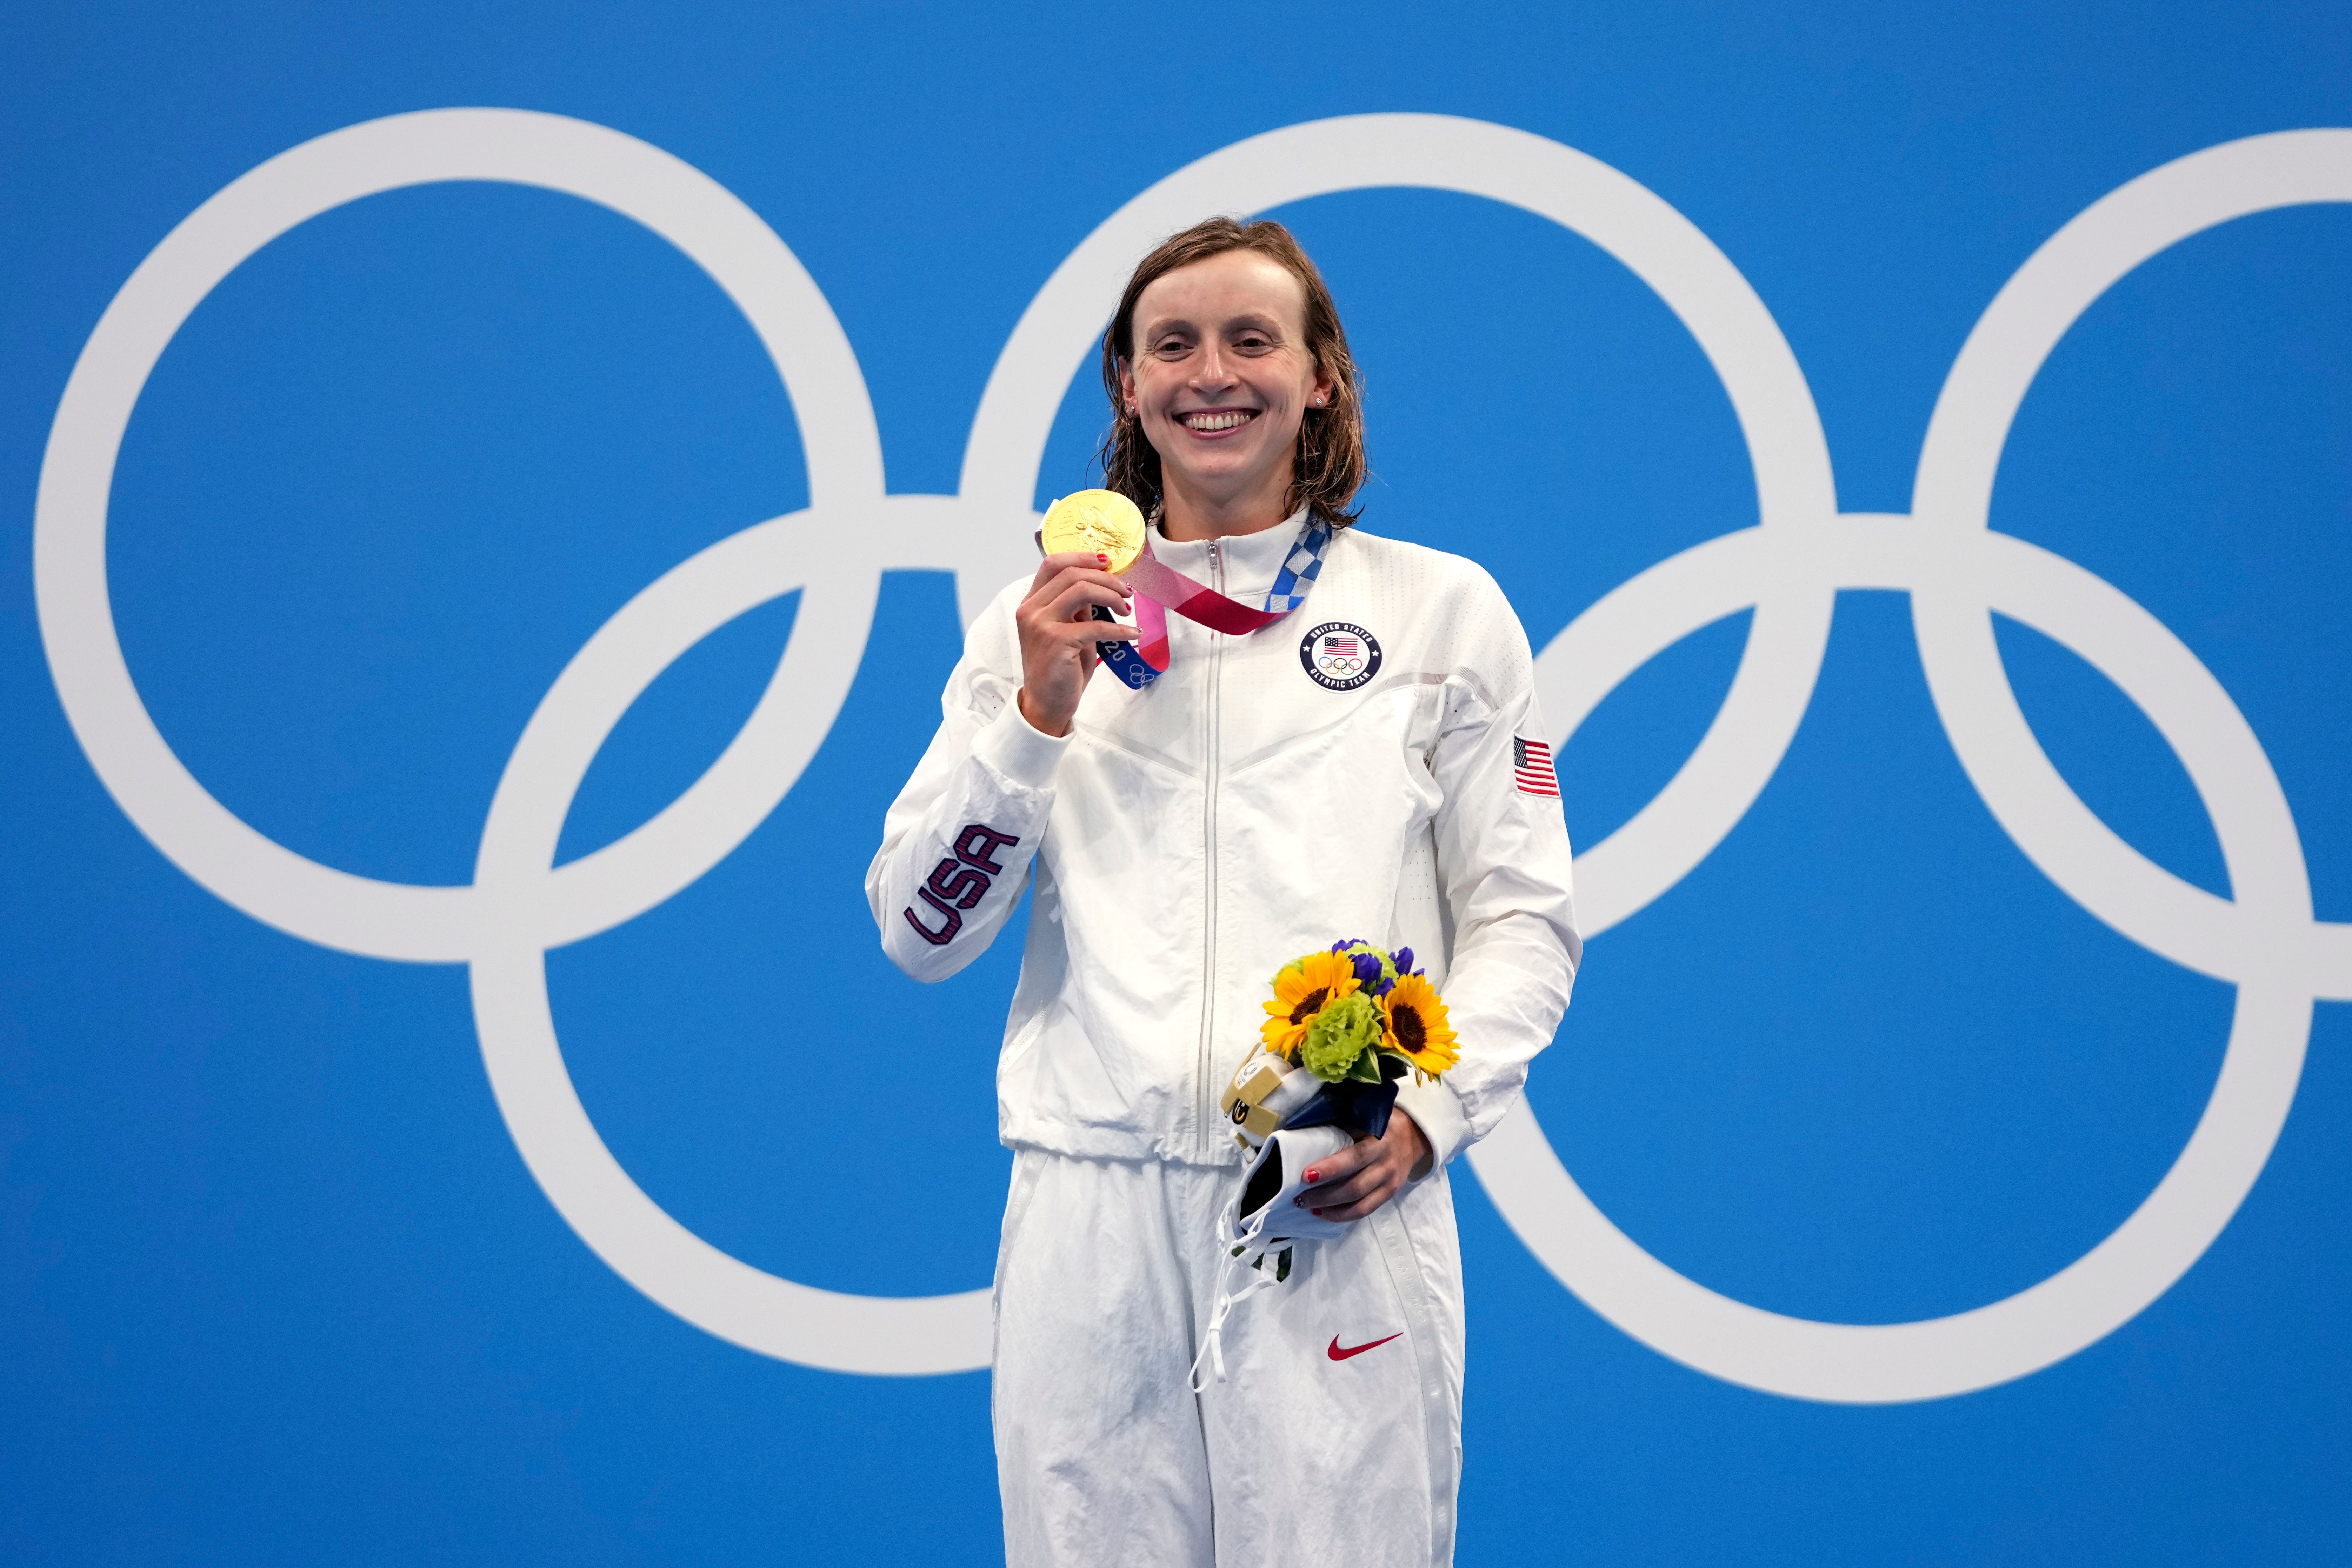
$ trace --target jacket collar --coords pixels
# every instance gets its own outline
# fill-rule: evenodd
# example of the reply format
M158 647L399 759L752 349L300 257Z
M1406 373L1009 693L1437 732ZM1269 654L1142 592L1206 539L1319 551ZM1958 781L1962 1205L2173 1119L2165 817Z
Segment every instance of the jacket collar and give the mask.
M1267 593L1304 529L1308 510L1304 505L1279 524L1249 534L1227 537L1218 542L1225 570L1224 593L1247 604ZM1212 587L1208 541L1171 542L1154 522L1153 554L1170 567Z

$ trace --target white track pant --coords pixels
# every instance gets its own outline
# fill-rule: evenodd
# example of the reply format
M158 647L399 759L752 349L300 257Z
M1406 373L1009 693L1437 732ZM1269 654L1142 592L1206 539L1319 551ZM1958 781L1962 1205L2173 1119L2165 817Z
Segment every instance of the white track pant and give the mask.
M996 1278L993 1414L1009 1568L1404 1568L1452 1563L1460 1454L1463 1319L1457 1232L1443 1170L1352 1226L1346 1239L1298 1243L1288 1280L1237 1304L1223 1331L1227 1381L1195 1396L1189 1373L1221 1281L1216 1215L1241 1179L1237 1169L1074 1158L1024 1149L1017 1153Z

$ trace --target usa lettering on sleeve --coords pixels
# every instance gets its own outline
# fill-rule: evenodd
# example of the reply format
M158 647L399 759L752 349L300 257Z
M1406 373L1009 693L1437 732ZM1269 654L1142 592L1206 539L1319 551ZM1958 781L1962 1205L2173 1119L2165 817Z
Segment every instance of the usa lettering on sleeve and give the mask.
M967 824L955 837L952 855L940 859L917 891L918 897L941 917L937 928L926 924L911 905L902 910L903 917L925 941L934 945L946 945L962 930L963 913L976 907L991 888L993 877L1006 869L995 857L999 850L1017 845L1020 839L979 824Z

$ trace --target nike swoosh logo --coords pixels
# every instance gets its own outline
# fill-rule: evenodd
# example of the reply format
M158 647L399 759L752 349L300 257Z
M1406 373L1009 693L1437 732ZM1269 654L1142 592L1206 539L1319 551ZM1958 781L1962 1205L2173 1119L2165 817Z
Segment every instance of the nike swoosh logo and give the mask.
M1327 1352L1329 1360L1339 1362L1359 1355L1402 1336L1399 1333L1353 1347L1342 1349L1335 1334Z

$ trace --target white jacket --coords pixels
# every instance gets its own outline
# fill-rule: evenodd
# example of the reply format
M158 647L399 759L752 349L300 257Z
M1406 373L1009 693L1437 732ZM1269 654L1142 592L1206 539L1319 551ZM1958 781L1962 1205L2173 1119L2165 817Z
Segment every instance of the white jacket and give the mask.
M1018 711L1022 668L1014 616L1029 580L1008 585L976 620L943 696L943 723L890 811L866 886L887 955L918 981L946 979L986 949L1032 882L1035 902L998 1070L1001 1135L1006 1143L1079 1156L1229 1163L1241 1156L1216 1101L1258 1037L1273 973L1299 954L1345 938L1412 948L1447 1002L1462 1059L1436 1084L1404 1082L1400 1098L1444 1163L1498 1123L1563 1016L1581 950L1573 920L1570 846L1547 755L1525 633L1494 580L1468 560L1347 529L1338 531L1305 606L1256 634L1230 637L1171 616L1171 668L1139 692L1098 668L1066 739L1041 734ZM1297 520L1238 540L1154 545L1167 564L1255 607L1301 531Z

